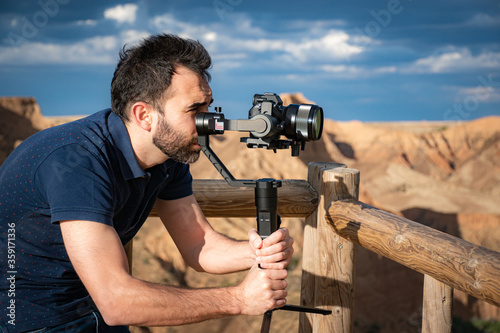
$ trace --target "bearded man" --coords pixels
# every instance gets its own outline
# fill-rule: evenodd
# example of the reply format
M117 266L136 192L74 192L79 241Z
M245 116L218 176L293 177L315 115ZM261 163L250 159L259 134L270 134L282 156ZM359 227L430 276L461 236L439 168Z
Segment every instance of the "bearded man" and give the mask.
M291 260L293 240L284 227L262 241L255 229L249 230L249 241L236 241L214 231L204 216L193 195L189 165L198 159L200 152L195 124L196 115L207 111L213 99L209 83L210 55L199 42L166 34L149 37L136 46L122 50L111 85L111 109L100 111L83 119L42 131L25 140L8 158L0 168L0 260L2 280L0 287L1 308L1 330L7 332L127 332L127 325L148 326L178 325L231 315L258 315L285 305L287 268ZM131 240L144 223L154 204L166 229L170 233L185 261L197 271L218 274L249 270L244 280L236 286L206 289L188 289L146 282L131 276L123 246ZM14 303L14 313L7 307Z

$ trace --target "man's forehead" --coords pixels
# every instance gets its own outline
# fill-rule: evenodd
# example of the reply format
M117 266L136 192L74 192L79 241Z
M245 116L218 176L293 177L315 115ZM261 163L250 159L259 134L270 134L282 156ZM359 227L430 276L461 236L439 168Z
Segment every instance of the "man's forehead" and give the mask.
M173 75L171 83L167 91L167 99L182 95L191 99L195 99L201 102L212 98L212 91L205 77L196 73L195 72L184 67L180 66Z

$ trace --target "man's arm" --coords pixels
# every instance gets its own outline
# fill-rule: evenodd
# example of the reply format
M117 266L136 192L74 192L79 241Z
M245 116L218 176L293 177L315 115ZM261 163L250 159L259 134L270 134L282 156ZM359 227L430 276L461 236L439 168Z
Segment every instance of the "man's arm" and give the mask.
M237 241L229 238L215 231L206 219L193 195L175 200L157 200L156 209L161 219L177 246L186 262L196 270L217 274L229 273L248 269L259 262L262 268L283 269L287 267L291 260L293 253L293 240L290 236L287 229L283 228L274 233L263 241L255 229L249 230L249 241Z
M254 315L261 314L270 309L283 306L286 302L286 270L259 269L255 265L240 285L234 287L207 289L185 289L151 283L136 279L130 275L125 253L119 238L113 227L99 223L87 221L66 221L60 223L64 241L69 257L75 269L106 322L110 325L136 325L149 326L178 325L231 315L243 314Z

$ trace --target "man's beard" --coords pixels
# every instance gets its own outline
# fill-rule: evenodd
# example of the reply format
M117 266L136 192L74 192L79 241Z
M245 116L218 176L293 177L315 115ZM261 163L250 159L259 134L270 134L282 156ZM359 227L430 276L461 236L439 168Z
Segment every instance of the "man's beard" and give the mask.
M157 131L153 136L153 141L154 145L170 158L177 162L184 163L193 163L197 161L200 155L200 149L192 149L191 146L198 142L197 138L193 139L188 139L179 131L167 123L164 116L160 114L160 117Z

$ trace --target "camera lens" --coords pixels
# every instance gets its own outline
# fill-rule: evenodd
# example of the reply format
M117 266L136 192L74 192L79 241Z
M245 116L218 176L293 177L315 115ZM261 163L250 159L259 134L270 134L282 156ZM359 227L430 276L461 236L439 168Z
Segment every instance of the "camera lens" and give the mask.
M285 118L285 135L287 138L302 141L312 141L319 140L321 136L323 127L323 121L324 117L322 108L316 105L302 104L292 104L284 108Z

